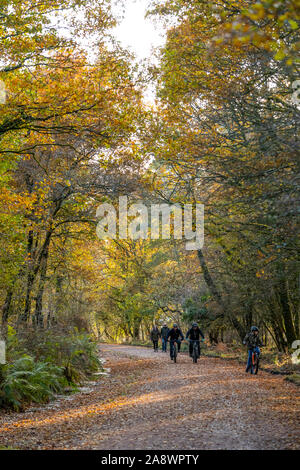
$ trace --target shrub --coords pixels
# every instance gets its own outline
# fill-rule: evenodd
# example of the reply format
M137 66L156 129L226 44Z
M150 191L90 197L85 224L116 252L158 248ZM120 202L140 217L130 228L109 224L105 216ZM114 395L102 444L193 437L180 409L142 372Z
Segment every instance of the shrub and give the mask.
M91 377L94 373L103 368L98 355L97 345L88 334L79 332L75 329L70 331L40 330L31 330L27 329L18 333L10 327L7 338L7 365L0 367L0 407L11 407L17 410L24 408L28 403L35 402L40 403L49 401L55 393L63 391L65 387L76 390L76 384L80 384Z
M71 382L73 382L72 377L75 373L75 383L89 377L100 369L102 369L102 365L98 355L97 346L94 342L92 342L88 336L84 334L70 337L70 355L68 359L67 365L69 374L71 370ZM78 377L76 381L76 379L76 373ZM67 374L66 377L68 379Z
M81 383L88 378L95 372L102 368L101 362L98 356L97 344L91 340L90 336L85 333L80 333L76 330L67 336L57 335L46 333L39 338L39 342L36 346L36 354L40 360L53 363L63 368L64 375L70 384L74 384Z
M62 368L46 362L36 362L31 356L25 355L12 363L2 368L2 380L0 386L0 406L5 407L11 407L16 410L20 410L27 404L33 402L41 403L49 401L55 393L61 392L65 384Z

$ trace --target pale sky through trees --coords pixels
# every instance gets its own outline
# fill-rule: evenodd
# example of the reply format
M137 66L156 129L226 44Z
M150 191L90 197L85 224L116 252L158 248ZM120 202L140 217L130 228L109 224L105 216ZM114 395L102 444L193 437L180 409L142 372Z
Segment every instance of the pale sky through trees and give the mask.
M145 19L145 15L150 0L126 0L124 7L125 11L124 18L114 30L114 34L117 40L121 42L122 46L131 50L140 60L149 58L151 55L152 48L162 45L164 41L162 30L160 32L158 26L153 23L150 18ZM114 7L118 10L118 7Z
M155 48L163 45L165 40L164 31L158 24L155 24L153 18L145 18L147 10L151 4L151 0L126 0L122 6L121 2L116 1L113 10L116 16L121 16L119 23L112 31L113 36L120 42L121 46L134 54L137 61L149 60L153 61L154 57L153 52ZM153 105L155 96L155 91L153 86L149 85L144 91L144 98L146 103Z

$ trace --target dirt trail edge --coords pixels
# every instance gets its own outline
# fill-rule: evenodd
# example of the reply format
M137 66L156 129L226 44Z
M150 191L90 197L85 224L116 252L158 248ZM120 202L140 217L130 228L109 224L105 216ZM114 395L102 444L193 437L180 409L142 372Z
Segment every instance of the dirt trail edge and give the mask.
M109 450L122 449L192 450L205 449L296 449L300 447L299 424L299 388L284 381L282 377L275 376L262 372L257 376L246 375L243 368L234 361L201 357L199 364L193 364L190 358L183 354L179 355L177 365L171 362L168 355L161 352L155 353L148 348L102 344L101 353L111 370L110 376L104 376L97 385L80 393L43 406L33 406L23 413L0 413L0 446L8 446L18 449L104 449Z

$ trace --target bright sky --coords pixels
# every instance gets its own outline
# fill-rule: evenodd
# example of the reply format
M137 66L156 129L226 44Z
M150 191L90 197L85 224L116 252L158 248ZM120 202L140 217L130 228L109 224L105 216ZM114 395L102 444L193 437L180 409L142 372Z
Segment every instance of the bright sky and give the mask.
M152 48L162 45L164 43L163 30L159 31L158 26L155 25L149 18L145 19L145 14L150 0L126 0L125 5L125 13L124 18L118 26L114 30L114 35L121 43L123 47L127 48L134 52L138 59L142 60L151 57Z
M118 20L119 24L110 32L120 43L123 48L128 50L136 56L137 61L141 61L154 58L153 53L154 48L164 45L165 39L165 33L164 29L154 22L152 18L145 19L146 12L151 4L153 5L153 0L112 0L112 10L113 14ZM60 17L60 22L59 26L56 17L53 20L53 26L60 29L61 34L69 38L71 34L67 24ZM82 47L90 54L90 59L93 60L95 51L90 48L90 44L86 42L85 37L81 43ZM154 90L150 85L145 92L145 98L152 103L155 95ZM109 47L109 43L106 45Z

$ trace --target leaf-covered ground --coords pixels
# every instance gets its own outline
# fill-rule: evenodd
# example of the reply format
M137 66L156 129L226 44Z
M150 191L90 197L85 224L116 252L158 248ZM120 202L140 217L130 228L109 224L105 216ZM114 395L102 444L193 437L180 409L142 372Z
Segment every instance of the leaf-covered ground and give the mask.
M299 449L299 388L280 377L263 372L257 376L246 375L243 368L236 362L213 358L201 358L199 364L193 364L185 354L180 354L178 364L173 364L167 355L161 352L155 353L146 348L125 346L101 345L102 353L111 369L110 375L102 378L99 383L70 397L60 399L43 407L33 406L23 413L0 413L0 445L21 449L228 449Z

